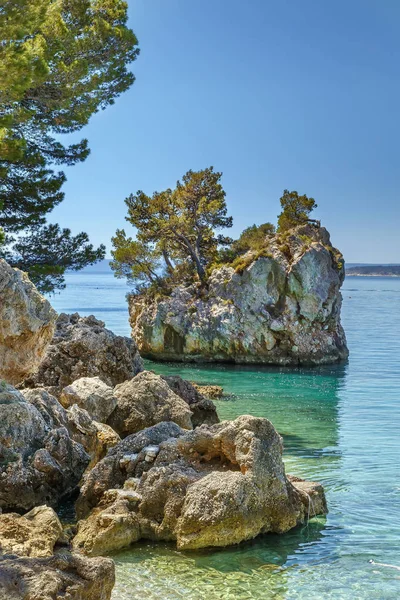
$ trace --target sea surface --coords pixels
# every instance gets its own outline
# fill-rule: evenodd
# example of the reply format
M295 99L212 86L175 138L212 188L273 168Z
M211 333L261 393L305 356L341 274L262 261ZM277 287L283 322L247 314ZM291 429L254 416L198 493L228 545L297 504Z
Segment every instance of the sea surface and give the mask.
M329 511L327 518L314 518L307 524L284 535L266 535L234 547L193 552L179 552L170 544L140 543L114 556L117 567L117 581L112 600L159 600L270 599L395 600L400 598L400 279L371 277L348 277L344 283L342 319L351 353L346 365L307 369L191 365L148 363L157 373L176 373L196 382L222 385L229 396L216 402L221 419L232 419L244 413L269 418L284 438L287 472L322 482L326 489ZM67 275L68 289L50 298L56 310L94 315L103 320L109 328L120 334L130 335L125 295L128 290L123 281L114 279L111 273L86 271Z

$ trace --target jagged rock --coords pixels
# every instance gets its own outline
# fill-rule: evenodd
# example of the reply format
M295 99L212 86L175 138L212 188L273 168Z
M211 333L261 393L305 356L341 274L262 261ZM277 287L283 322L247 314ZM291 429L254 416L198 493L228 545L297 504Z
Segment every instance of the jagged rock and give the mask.
M49 558L19 558L7 556L0 560L0 600L110 600L112 591L115 581L115 567L113 561L107 558L89 558L64 552Z
M193 427L196 427L202 424L206 424L211 425L219 422L219 420L215 406L211 400L203 395L197 387L188 381L184 380L179 376L162 376L174 393L181 397L188 404L190 409L193 413L191 419Z
M0 515L0 554L15 554L20 556L35 557L43 557L52 556L55 545L62 535L63 531L62 526L54 510L46 506L40 506L27 513L23 516L13 513L8 513Z
M95 468L91 470L81 488L81 492L76 503L76 510L78 518L86 517L92 509L97 506L106 491L113 488L122 488L127 478L132 477L133 470L141 474L152 466L152 461L146 461L147 448L158 448L161 442L178 437L183 434L183 429L173 422L162 422L129 436L110 450L104 459L97 464Z
M198 384L194 382L191 382L194 388L200 393L204 396L211 399L219 399L223 397L224 390L221 386L215 385L208 385Z
M172 423L162 423L130 436L118 444L88 475L77 504L78 516L88 518L79 522L77 534L73 541L74 547L90 555L100 554L104 550L116 550L142 538L154 540L176 540L179 549L188 549L235 544L267 532L284 533L318 512L326 513L326 504L322 486L309 482L299 484L286 478L282 455L282 440L268 419L243 416L231 422L225 422L209 426L203 425L191 431L184 431Z
M77 313L69 315L63 313L58 317L55 334L46 354L37 371L24 382L26 387L46 387L50 393L58 397L62 389L83 377L98 377L109 386L114 386L132 377L142 370L142 362L134 341L128 338L116 335L104 327L104 323L92 317L80 317Z
M0 378L12 384L17 384L37 368L53 336L57 315L47 300L42 297L25 273L8 265L4 260L0 258Z
M120 436L109 426L103 423L93 421L87 411L74 404L67 412L69 419L69 430L72 438L82 444L86 451L90 456L91 460L87 468L87 472L91 469L106 455L108 451L120 441Z
M87 411L93 420L105 423L117 405L117 401L113 394L113 389L102 381L99 377L84 377L75 381L70 385L63 389L60 396L60 402L66 409L75 404Z
M122 437L135 433L147 427L163 421L173 421L182 427L188 429L192 428L191 417L192 413L186 402L171 390L163 378L148 371L143 371L130 380L115 387L114 395L117 400L117 406L108 420L108 424Z
M28 510L39 504L55 505L62 497L75 489L89 461L89 457L81 445L72 440L68 431L61 419L56 422L49 417L47 421L35 406L26 400L21 393L10 386L5 385L0 390L0 507L9 510Z
M94 421L87 411L74 404L67 411L60 403L57 399L41 388L25 389L22 392L29 403L33 404L41 414L47 425L52 429L59 427L65 427L68 431L72 439L82 445L85 450L89 455L91 460L86 469L91 469L100 460L104 457L110 448L114 446L120 441L120 437L112 428L105 424Z
M169 297L160 299L143 296L131 295L129 301L131 329L143 357L165 360L248 363L265 363L285 365L312 365L338 362L348 357L346 338L340 322L341 297L340 288L344 279L344 261L340 253L330 245L329 233L323 228L307 225L298 228L285 236L277 236L269 241L269 251L260 256L250 253L243 257L243 264L234 269L231 265L215 269L210 276L205 290L196 285L176 287Z

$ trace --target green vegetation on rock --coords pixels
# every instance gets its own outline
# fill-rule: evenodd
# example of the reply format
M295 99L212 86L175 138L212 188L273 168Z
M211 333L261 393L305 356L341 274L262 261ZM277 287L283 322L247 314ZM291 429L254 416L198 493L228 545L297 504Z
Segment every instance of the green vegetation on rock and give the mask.
M160 294L168 295L172 288L184 284L196 284L203 288L214 269L224 266L231 266L240 274L258 258L272 256L274 250L282 252L289 262L293 258L289 238L295 227L311 223L318 227L320 223L309 218L310 213L317 206L314 199L299 195L296 191L285 190L280 200L282 209L278 222L278 229L271 223L255 224L245 229L236 241L215 231L232 226L232 217L228 216L224 190L221 184L222 173L214 172L213 166L197 172L189 170L177 184L176 188L154 193L151 197L140 191L124 200L129 210L126 219L137 231L136 239L129 237L123 229L117 231L112 239L113 249L111 266L116 277L124 277L135 286L136 294L145 292L153 296ZM305 234L298 236L304 243L304 248L310 247L314 240Z

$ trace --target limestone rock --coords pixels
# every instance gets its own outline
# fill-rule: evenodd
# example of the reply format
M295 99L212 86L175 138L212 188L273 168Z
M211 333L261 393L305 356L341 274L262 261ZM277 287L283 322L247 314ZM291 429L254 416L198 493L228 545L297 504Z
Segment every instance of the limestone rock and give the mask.
M219 422L219 420L215 406L211 400L200 392L198 388L190 382L183 379L179 376L162 376L174 393L181 397L188 405L193 414L191 418L193 427L196 427L202 424L206 424L210 425Z
M88 412L92 419L106 424L108 418L115 408L117 403L116 399L113 395L113 389L102 381L99 377L84 377L75 381L70 385L63 389L60 396L60 402L66 409L75 404L84 409Z
M134 341L128 338L116 335L104 327L104 323L92 317L81 317L76 313L71 315L62 314L58 317L55 334L46 354L37 371L24 382L27 387L45 386L54 396L58 397L63 389L82 377L98 377L109 386L114 386L132 377L142 370L142 362Z
M277 236L271 239L268 254L260 256L250 253L243 257L243 266L237 269L227 265L216 269L210 275L206 292L196 285L176 287L168 298L156 299L146 296L131 295L129 301L132 333L143 357L165 360L248 363L264 363L284 365L312 365L338 362L348 357L345 334L340 322L341 298L340 289L344 279L344 262L340 252L331 246L328 232L323 228L307 225L298 228L284 238Z
M40 506L27 513L23 516L13 513L0 514L0 554L15 554L20 556L35 557L43 557L52 556L55 544L60 538L63 531L62 526L54 510L46 506Z
M48 426L52 429L59 427L65 427L68 431L71 438L76 442L82 445L85 450L89 455L91 460L86 469L91 469L100 460L104 457L110 448L114 446L120 441L120 437L112 428L105 424L94 421L87 411L74 404L67 411L60 403L57 399L41 388L35 388L22 390L24 397L37 408Z
M0 600L110 600L112 591L115 581L115 567L113 561L107 558L101 558L89 559L85 557L64 552L48 558L18 558L5 556L0 562Z
M17 384L37 368L53 336L57 315L47 300L41 296L26 274L19 270L11 267L2 259L0 259L0 378L12 384Z
M135 433L147 427L163 421L172 421L184 428L191 429L192 425L191 419L192 413L187 403L180 397L173 392L163 378L148 371L143 371L130 380L116 386L114 390L114 395L117 400L117 406L108 420L108 424L122 437Z
M55 505L62 497L75 489L89 461L89 457L81 445L72 440L61 415L54 420L47 413L47 421L36 406L27 401L20 392L7 385L0 389L0 507L9 510L28 510L40 504ZM55 414L57 408L53 406Z
M286 477L282 456L282 440L268 419L243 416L231 422L200 426L192 431L181 430L173 423L162 423L130 436L118 444L89 474L81 490L77 505L78 516L88 518L79 522L77 534L73 541L74 547L90 555L100 554L106 549L116 550L142 538L154 540L176 540L179 549L189 549L235 544L267 532L284 533L315 514L327 512L322 485L297 480L293 483Z

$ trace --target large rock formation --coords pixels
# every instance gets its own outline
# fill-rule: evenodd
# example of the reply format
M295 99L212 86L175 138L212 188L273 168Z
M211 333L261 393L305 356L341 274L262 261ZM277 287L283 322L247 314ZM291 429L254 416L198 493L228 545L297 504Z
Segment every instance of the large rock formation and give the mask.
M19 558L6 556L0 560L0 600L110 600L112 591L115 581L115 567L113 561L107 558L101 558L89 559L85 557L64 552L48 558Z
M236 267L226 266L213 270L206 289L193 286L175 288L169 297L160 299L131 295L129 303L132 332L142 356L164 360L223 361L239 363L265 363L287 365L311 365L338 362L348 356L344 331L340 323L341 295L339 291L344 279L344 262L340 252L331 246L328 231L307 224L286 235L276 236L269 241L269 248L259 256L250 253L244 256L242 264Z
M29 387L45 386L53 395L58 396L63 388L71 384L81 377L98 377L109 386L114 386L132 377L142 370L142 361L134 341L128 338L116 335L106 328L103 322L91 317L81 317L76 313L71 315L61 314L57 321L55 335L37 372L25 381L25 385Z
M90 472L82 488L77 504L78 515L87 519L79 522L77 534L73 541L74 547L92 555L121 548L141 538L156 540L176 540L179 549L189 549L234 544L267 532L286 532L310 516L327 511L322 487L317 484L287 478L282 460L282 440L268 419L243 416L232 422L225 422L209 426L203 425L192 431L186 432L173 423L161 423L123 440Z
M46 506L40 506L27 513L23 516L13 513L7 513L0 515L0 554L15 554L19 556L36 557L45 557L52 556L55 544L62 537L63 531L61 523L53 509Z
M55 414L54 418L45 410L42 399L38 399L39 409L24 398L22 394L10 386L5 385L0 388L0 507L9 510L29 510L35 506L42 504L54 505L65 495L72 492L78 484L89 462L89 457L82 446L72 439L67 428L63 423L62 406L60 411L55 403L51 405L51 412Z
M0 378L12 384L18 383L37 368L53 336L57 315L48 302L39 293L26 274L19 270L11 267L2 259L0 259Z

